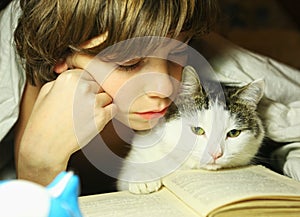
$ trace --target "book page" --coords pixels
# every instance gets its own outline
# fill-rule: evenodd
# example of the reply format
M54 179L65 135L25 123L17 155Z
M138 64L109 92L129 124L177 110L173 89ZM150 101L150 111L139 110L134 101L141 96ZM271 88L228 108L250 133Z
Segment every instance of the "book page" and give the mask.
M282 196L287 194L300 197L300 182L295 181L271 171L268 169L261 166L252 166L235 169L212 171L198 170L178 171L166 178L163 182L166 187L198 212L207 215L212 210L216 208L232 202L247 198L251 198L264 195L273 196Z
M102 216L109 217L173 217L195 217L199 216L193 211L170 193L167 189L164 188L159 191L151 194L141 195L135 195L130 193L126 191L103 194L94 195L88 196L84 196L79 198L79 203L82 213L84 217L98 217Z
M279 200L262 200L264 201L256 200L247 200L242 203L234 203L211 212L208 216L229 217L236 217L234 216L241 217L239 216L246 217L254 217L258 216L263 217L299 217L300 209L300 201L288 201L288 204L284 199L283 201Z

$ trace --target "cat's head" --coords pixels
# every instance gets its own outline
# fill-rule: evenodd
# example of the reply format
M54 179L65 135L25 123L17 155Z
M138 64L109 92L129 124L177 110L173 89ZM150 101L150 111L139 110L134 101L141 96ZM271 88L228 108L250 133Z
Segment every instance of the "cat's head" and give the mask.
M182 90L177 99L176 103L178 110L178 116L186 120L182 123L187 123L185 127L190 129L190 136L196 136L196 144L187 163L190 168L201 168L213 170L230 167L242 166L250 163L260 147L264 135L264 131L262 123L256 111L257 105L262 97L264 89L264 84L263 80L257 80L243 86L223 86L214 82L207 82L201 85L197 75L192 68L188 68L183 74Z

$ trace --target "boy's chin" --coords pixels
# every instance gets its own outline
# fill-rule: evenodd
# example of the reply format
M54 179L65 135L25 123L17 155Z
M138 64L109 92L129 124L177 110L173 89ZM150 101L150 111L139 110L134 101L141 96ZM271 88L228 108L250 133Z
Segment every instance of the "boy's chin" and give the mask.
M142 131L149 130L156 126L158 124L159 120L157 119L153 120L147 122L143 122L131 121L128 126L128 123L127 125L128 127L136 131Z

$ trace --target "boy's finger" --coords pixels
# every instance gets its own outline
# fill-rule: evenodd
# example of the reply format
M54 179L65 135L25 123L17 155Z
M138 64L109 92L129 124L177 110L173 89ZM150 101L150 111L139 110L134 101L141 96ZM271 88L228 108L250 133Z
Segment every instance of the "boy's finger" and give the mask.
M117 66L114 62L105 62L101 60L97 57L92 57L87 55L81 54L76 54L72 55L67 58L67 63L69 67L84 69L85 71L89 73L93 80L95 80L98 84L102 85L105 80L110 74L113 70L114 71Z
M104 92L102 92L96 95L96 105L95 103L96 108L104 107L112 103L113 99L106 93Z
M92 61L93 57L87 55L75 53L75 54L72 55L67 57L66 62L69 68L73 68L86 69L89 63Z
M70 69L71 68L77 68L86 69L89 63L93 58L93 57L87 55L81 54L76 54L76 53L71 56L67 57L67 58L66 62ZM89 40L82 44L81 47L82 48L86 49L91 48L98 46L104 42L107 38L108 34L108 32L106 32Z
M111 120L112 120L117 113L117 109L118 110L116 105L112 103L113 104L110 104L101 109L96 109L95 114L95 121L99 132L102 131L106 124Z

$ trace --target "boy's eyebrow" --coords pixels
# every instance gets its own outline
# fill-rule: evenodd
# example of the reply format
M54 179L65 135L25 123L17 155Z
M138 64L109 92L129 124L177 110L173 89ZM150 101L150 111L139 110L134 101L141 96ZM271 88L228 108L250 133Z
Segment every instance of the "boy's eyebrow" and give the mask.
M179 44L173 48L171 49L174 51L178 50L185 49L188 47L187 43L181 43Z
M189 46L187 45L190 40L190 37L185 37L183 41L179 40L178 40L179 42L178 41L178 45L175 46L174 49L178 49L179 48Z
M175 47L177 48L181 46L183 44L188 44L188 43L191 39L192 37L191 36L186 34L183 39L184 40L177 40L183 43L179 43L179 45Z

